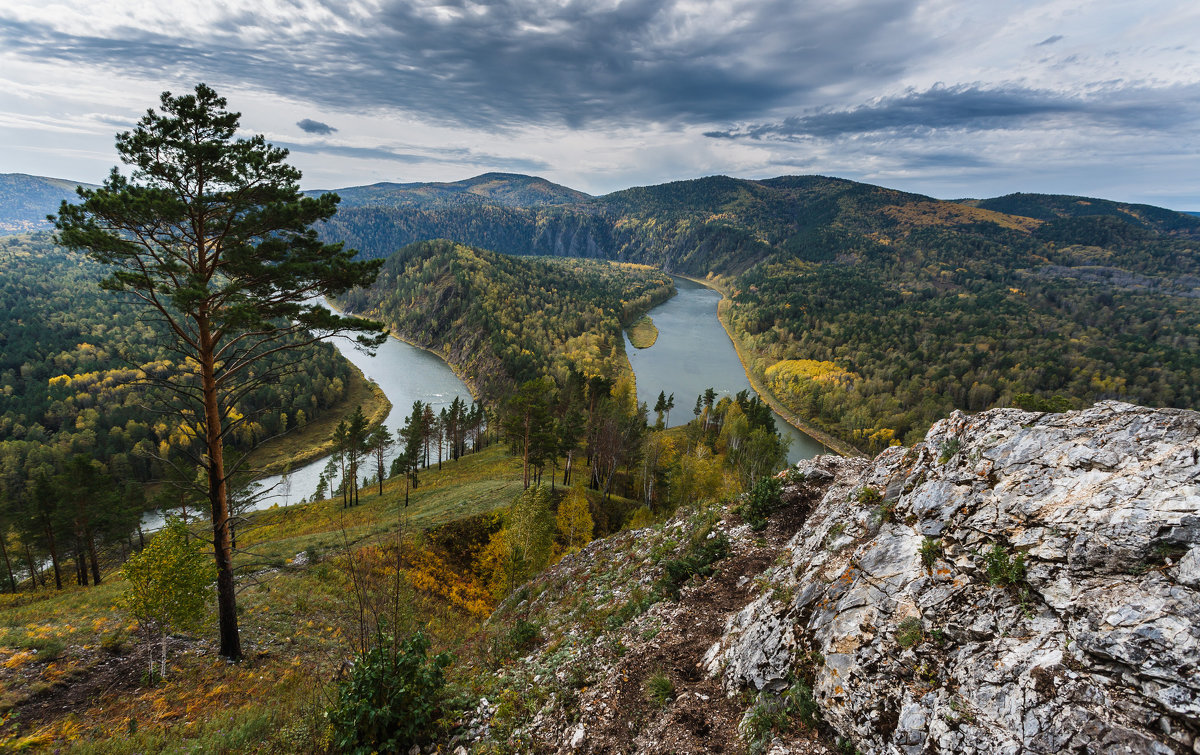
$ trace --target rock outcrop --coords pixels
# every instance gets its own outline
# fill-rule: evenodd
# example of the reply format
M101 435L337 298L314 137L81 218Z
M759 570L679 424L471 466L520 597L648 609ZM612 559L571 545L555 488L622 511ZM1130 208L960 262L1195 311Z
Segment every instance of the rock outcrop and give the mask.
M525 618L541 628L540 645L499 670L491 688L499 703L492 734L522 749L567 753L694 753L743 750L774 755L855 751L865 753L1200 753L1200 413L1105 402L1084 411L1049 415L1002 408L971 416L957 413L934 426L920 445L890 449L873 460L820 456L783 475L782 506L757 533L729 507L701 506L664 524L598 541L540 576L497 613L498 626ZM690 577L675 592L662 587L686 566Z
M1082 412L1043 414L1001 408L972 416L957 413L933 426L922 445L888 450L870 463L824 456L798 465L807 478L828 480L828 489L788 548L791 568L772 571L769 592L795 596L784 604L764 596L730 615L726 632L704 659L730 695L745 688L780 689L796 674L808 676L826 722L865 753L1200 752L1200 413L1106 402Z

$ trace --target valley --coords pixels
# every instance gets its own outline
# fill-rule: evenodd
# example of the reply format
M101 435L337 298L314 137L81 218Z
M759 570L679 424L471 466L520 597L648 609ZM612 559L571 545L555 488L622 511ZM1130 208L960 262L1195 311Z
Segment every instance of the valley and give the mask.
M710 706L725 677L677 670L714 643L741 642L720 627L749 599L761 608L789 605L796 587L777 569L823 491L780 494L773 473L798 461L816 481L834 461L811 460L829 448L845 456L821 516L861 534L851 547L870 554L874 540L900 526L888 505L918 506L893 466L871 478L865 458L920 460L932 475L959 451L946 437L946 415L1016 405L1027 423L1068 421L1097 399L1127 399L1186 410L1196 408L1200 221L1163 209L1034 194L950 203L820 176L748 181L719 177L591 196L523 175L489 174L462 183L358 186L320 233L385 260L374 284L333 299L335 310L384 322L394 335L371 357L340 342L312 348L297 375L254 397L261 435L242 438L252 464L275 473L259 482L266 495L238 511L236 563L247 656L239 665L216 664L212 614L198 630L171 632L168 677L144 674L150 648L124 608L122 563L163 519L132 529L141 503L99 529L91 585L72 578L88 570L78 545L64 547L61 589L50 576L51 534L67 538L78 518L40 519L39 474L63 476L73 453L130 490L159 490L190 441L187 425L141 421L136 373L121 373L116 342L133 343L141 370L171 369L152 327L100 298L95 264L36 235L6 236L0 290L8 296L0 450L4 455L0 541L18 562L9 592L0 596L0 745L34 752L70 742L81 753L185 748L278 752L336 749L329 696L376 631L425 632L434 650L457 656L424 741L481 753L570 745L582 730L594 752L632 725L647 751L718 737L723 747L756 747L776 737L816 753L881 735L829 707L838 694L814 656L789 674L786 686ZM361 404L370 426L386 427L395 444L355 469L335 427ZM458 398L485 417L475 431L451 430L444 412ZM579 704L604 712L594 730L571 716ZM267 440L296 421L299 409L307 432ZM1147 569L1169 568L1185 551L1173 551ZM702 627L693 637L677 633L680 620ZM863 486L887 490L864 504ZM812 550L842 542L830 531ZM747 730L737 716L763 716Z

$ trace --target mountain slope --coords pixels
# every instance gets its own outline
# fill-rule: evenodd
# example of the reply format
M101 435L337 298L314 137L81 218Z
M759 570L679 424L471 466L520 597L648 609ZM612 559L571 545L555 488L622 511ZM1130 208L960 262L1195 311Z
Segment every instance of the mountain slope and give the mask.
M46 219L47 215L57 212L63 200L72 201L76 199L75 186L93 187L93 185L66 180L15 173L0 174L0 234L22 233L48 229L52 226Z
M1105 217L1120 218L1137 226L1160 232L1182 232L1194 234L1200 231L1200 219L1188 214L1149 205L1124 203L1089 197L1027 193L1015 193L999 197L979 200L962 200L963 204L1013 215L1018 215L1045 220L1053 220L1058 218Z
M436 206L479 205L488 204L505 207L528 207L577 203L589 199L589 195L551 182L539 177L502 173L487 173L472 178L456 182L381 183L365 186L350 187L335 190L342 199L341 208L369 206L426 208ZM305 193L316 195L327 193L328 189Z
M542 574L500 606L490 623L498 627L520 619L538 629L519 662L479 669L475 683L486 692L464 742L480 750L519 735L528 751L597 753L629 750L646 753L733 751L787 753L1190 752L1198 734L1200 584L1196 442L1200 413L1105 402L1082 412L1051 414L1004 410L947 418L911 449L890 449L872 461L824 456L803 462L781 480L781 496L765 530L756 534L730 506L704 504L665 523L594 542Z

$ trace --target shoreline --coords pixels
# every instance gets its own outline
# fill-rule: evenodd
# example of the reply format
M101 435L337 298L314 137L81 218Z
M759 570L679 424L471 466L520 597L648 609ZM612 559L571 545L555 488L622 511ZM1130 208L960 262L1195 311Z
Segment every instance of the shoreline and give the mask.
M473 380L457 365L449 361L445 356L434 349L414 342L393 330L389 327L388 332L389 337L412 347L426 352L436 357L445 364L460 381L467 387L473 402L478 403L480 402L478 389ZM326 298L324 303L339 315L346 315L345 311L341 309L332 301Z
M739 340L735 336L733 330L727 318L732 302L727 293L720 285L708 280L675 272L671 274L703 286L719 293L722 297L718 305L718 320L733 345L744 372L752 388L760 398L791 426L840 455L846 457L867 457L864 453L852 445L813 426L787 409L760 381L751 368L748 356Z
M284 468L290 465L293 469L303 466L331 453L333 449L333 441L327 438L315 444L305 444L305 449L284 459L275 459L260 467L254 467L254 454L271 451L274 443L292 439L285 433L263 442L248 454L247 464L261 475L269 476L282 474ZM354 363L347 360L353 373L361 383L377 400L375 409L367 414L368 433L384 422L394 406L380 387L366 376ZM331 408L312 422L296 430L303 430L314 424L318 426L329 422L329 418L336 415L337 408ZM346 411L339 415L344 418Z

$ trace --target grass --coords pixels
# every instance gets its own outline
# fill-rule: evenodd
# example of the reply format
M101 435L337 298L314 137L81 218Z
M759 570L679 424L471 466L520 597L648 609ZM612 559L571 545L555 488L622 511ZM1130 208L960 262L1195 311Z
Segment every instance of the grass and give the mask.
M902 620L898 626L895 637L898 644L903 648L910 648L920 643L924 638L924 630L921 618L917 616L910 616Z
M367 380L360 370L351 363L351 372L345 400L321 414L315 419L278 437L261 444L250 453L248 463L250 467L261 470L266 474L279 474L290 463L294 468L331 453L333 445L332 436L337 423L352 413L356 407L361 405L371 428L383 422L391 408L391 404L378 386Z
M665 707L670 700L674 698L675 688L674 683L666 673L659 671L652 674L645 683L645 693L648 701L657 707Z
M122 637L125 652L136 651L142 641L135 624L117 605L125 585L118 572L109 573L101 585L0 596L0 752L63 749L87 753L297 751L296 742L318 742L329 734L320 714L330 702L324 696L343 661L351 655L358 628L353 592L344 554L361 546L385 554L402 520L409 533L505 507L521 489L519 461L498 444L444 466L422 471L420 487L412 491L405 509L403 479L385 482L382 496L373 488L362 490L360 505L344 510L339 499L253 513L238 533L239 546L245 549L235 560L243 577L237 603L245 661L229 666L215 654L215 611L198 635L182 639L186 649L172 652L166 681L153 685L135 682L143 661L134 658L133 688L101 694L74 707L71 714L35 726L9 711L36 694L61 694L113 656L114 637ZM405 622L423 626L442 643L438 650L464 642L474 634L480 620L435 595L409 591L404 595ZM317 559L303 567L289 565L297 554L306 552Z
M651 319L648 315L644 315L627 328L628 337L631 343L636 349L644 349L653 346L658 337L658 330Z

